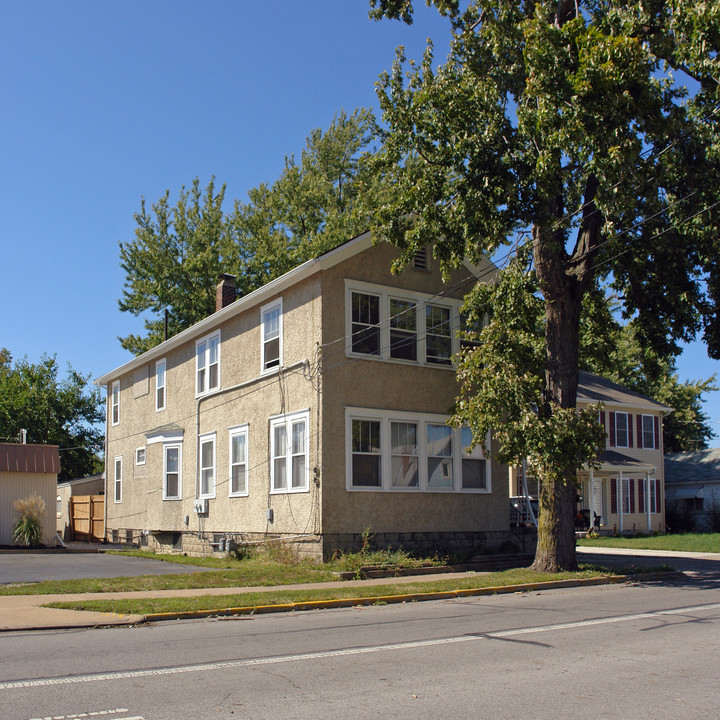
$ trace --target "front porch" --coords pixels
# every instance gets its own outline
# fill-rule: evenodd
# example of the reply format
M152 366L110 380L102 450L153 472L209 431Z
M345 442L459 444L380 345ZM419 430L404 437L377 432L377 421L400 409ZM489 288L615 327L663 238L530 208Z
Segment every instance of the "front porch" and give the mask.
M576 521L576 530L587 530L591 523L600 534L624 534L662 532L664 528L664 515L662 511L662 479L657 476L657 467L613 450L606 450L600 457L600 468L590 468L578 476L577 520L583 519L581 528Z

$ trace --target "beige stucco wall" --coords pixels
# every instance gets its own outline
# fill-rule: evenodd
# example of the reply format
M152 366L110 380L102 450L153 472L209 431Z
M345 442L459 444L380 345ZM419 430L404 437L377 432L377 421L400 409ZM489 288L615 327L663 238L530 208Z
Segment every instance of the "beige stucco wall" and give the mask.
M453 368L421 366L417 364L346 357L344 342L333 342L346 335L346 279L462 299L475 281L465 268L456 271L446 285L441 282L437 264L431 260L430 271L408 268L399 275L392 275L390 267L398 251L386 244L381 244L323 273L323 296L326 309L323 326L323 416L322 513L324 533L362 533L366 528L376 533L467 532L494 532L508 530L509 521L506 467L491 463L492 493L346 490L346 468L345 407L434 414L448 414L458 390Z
M43 544L50 546L55 546L56 522L56 499L57 475L48 473L12 473L0 472L0 545L12 545L12 529L18 516L13 504L16 500L28 498L34 493L40 496L45 502L45 510L42 522L43 532Z
M221 327L220 390L200 400L199 435L216 432L216 497L209 500L209 512L205 518L195 513L198 399L195 395L195 341L213 332L206 330L167 355L166 410L155 412L154 359L149 369L149 393L135 397L132 372L121 378L120 424L108 427L107 471L108 475L108 529L129 528L154 531L204 531L208 533L269 532L288 533L311 532L317 519L318 495L312 481L308 492L270 495L268 455L269 430L268 417L303 410L310 410L309 467L315 466L318 449L316 386L311 376L320 334L321 308L318 276L314 276L283 292L283 371L260 375L260 309L274 297L224 322ZM183 430L182 500L163 500L163 443L147 443L146 432L172 422ZM248 423L249 496L229 498L229 428ZM123 501L115 504L113 488L114 459L118 454L123 456ZM135 449L146 446L146 465L135 466ZM267 508L273 509L273 522L267 522ZM241 389L228 391L232 386L248 383Z

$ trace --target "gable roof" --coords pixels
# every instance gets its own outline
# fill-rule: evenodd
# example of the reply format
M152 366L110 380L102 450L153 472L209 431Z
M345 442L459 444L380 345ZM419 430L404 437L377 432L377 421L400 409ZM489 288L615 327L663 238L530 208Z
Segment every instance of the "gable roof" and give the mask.
M0 472L19 473L43 473L56 474L60 473L59 448L55 445L35 445L12 443L0 443Z
M579 373L579 380L577 398L577 402L594 403L602 402L610 406L630 406L637 409L659 411L666 413L672 412L672 408L655 401L648 397L617 384L605 378L581 369Z
M696 485L701 484L720 483L720 448L688 452L671 453L665 454L665 478L667 483L674 484L687 484Z
M163 356L167 353L195 337L209 333L224 321L246 310L263 303L290 287L322 270L330 268L372 247L373 242L370 230L317 257L305 262L216 312L209 315L190 327L122 365L94 380L94 385L105 386L122 375ZM471 273L476 276L486 269L465 260L462 265ZM487 266L495 268L490 260L486 259Z

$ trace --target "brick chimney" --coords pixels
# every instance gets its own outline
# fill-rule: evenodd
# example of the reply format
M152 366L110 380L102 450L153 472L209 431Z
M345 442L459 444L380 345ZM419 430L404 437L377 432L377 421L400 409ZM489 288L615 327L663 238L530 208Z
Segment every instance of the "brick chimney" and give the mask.
M219 278L219 282L216 289L216 312L222 309L236 300L236 285L235 287L236 276L228 274L221 274Z

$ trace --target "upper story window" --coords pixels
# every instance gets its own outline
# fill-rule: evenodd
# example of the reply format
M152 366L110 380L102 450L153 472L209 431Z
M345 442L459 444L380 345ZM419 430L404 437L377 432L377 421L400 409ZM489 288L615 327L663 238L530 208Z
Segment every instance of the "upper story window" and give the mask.
M166 406L166 360L163 359L156 362L155 374L156 380L156 388L155 397L156 411L164 410Z
M451 308L440 305L426 304L426 361L430 363L451 365L452 345L451 318Z
M261 372L268 372L282 365L282 299L277 300L261 308L261 355L262 359Z
M380 355L380 298L376 295L354 292L351 295L351 352L374 355Z
M120 416L120 384L119 380L112 383L111 392L111 423L113 426L119 424Z
M461 342L458 333L460 326L459 313L461 301L450 298L435 303L435 296L414 292L380 287L357 281L348 281L346 285L347 306L346 311L346 354L387 360L436 366L452 366L452 355L459 351Z
M199 395L218 389L220 385L220 333L219 331L196 342L196 394Z
M393 358L413 361L417 361L417 307L415 302L390 298L390 357Z
M446 424L444 416L420 415L411 413L348 408L346 412L346 466L348 490L423 491L446 491L490 492L490 469L481 447L472 447L470 428L454 429Z
M651 415L641 415L641 423L637 423L641 426L641 434L639 433L642 443L642 447L646 449L657 449L656 432L657 418Z
M629 437L628 414L624 412L615 412L615 443L617 447L629 447Z

